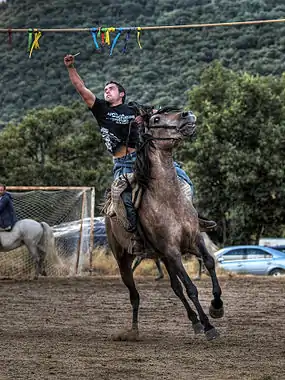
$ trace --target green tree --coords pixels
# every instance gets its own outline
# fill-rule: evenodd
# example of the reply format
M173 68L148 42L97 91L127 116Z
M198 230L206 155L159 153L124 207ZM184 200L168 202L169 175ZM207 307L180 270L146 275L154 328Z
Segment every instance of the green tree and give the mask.
M0 156L2 180L11 185L48 186L95 186L98 203L106 188L112 180L112 160L106 152L100 133L95 121L88 118L85 107L75 103L72 108L60 106L50 109L35 110L27 114L20 123L8 125L0 135Z
M200 85L196 86L189 94L189 106L198 115L198 129L197 138L194 143L187 143L180 152L179 158L187 162L187 167L195 180L197 191L197 201L200 208L218 220L221 228L221 240L223 244L257 241L262 233L266 235L268 232L278 234L284 221L285 178L284 157L285 109L285 76L280 78L253 76L246 73L238 74L222 67L221 63L215 63L203 73L200 79Z

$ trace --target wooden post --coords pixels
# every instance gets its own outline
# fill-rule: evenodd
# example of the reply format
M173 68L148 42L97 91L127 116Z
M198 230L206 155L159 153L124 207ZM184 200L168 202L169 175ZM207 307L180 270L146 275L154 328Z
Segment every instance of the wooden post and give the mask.
M89 270L90 276L92 273L93 256L94 242L94 221L95 203L95 189L96 188L92 187L91 192L91 202L90 221L90 235L89 254Z
M78 274L78 269L79 265L80 255L82 244L83 223L84 221L84 212L86 197L86 191L83 191L82 202L81 217L80 230L79 234L80 232L77 248L77 256L75 270L75 274Z

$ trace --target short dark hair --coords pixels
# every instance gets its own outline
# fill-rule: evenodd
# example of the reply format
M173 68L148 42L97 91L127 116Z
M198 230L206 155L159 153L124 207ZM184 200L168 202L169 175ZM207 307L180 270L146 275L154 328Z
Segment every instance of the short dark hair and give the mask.
M119 91L120 92L124 92L124 95L122 99L122 103L125 103L126 95L126 91L123 86L119 83L115 81L110 81L106 83L105 86L105 87L110 84L115 84L117 87Z

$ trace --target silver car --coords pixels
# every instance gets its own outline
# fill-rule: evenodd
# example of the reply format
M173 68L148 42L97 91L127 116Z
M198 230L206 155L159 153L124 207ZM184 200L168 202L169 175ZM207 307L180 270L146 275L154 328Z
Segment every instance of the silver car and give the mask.
M242 273L258 275L269 275L276 276L285 275L285 253L269 247L254 245L245 245L241 246L234 246L226 247L216 252L215 255L219 267L227 271L238 273Z

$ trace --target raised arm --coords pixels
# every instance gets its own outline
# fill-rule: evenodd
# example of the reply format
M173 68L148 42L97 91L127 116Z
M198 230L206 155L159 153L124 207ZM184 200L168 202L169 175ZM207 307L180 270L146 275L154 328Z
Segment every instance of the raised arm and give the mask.
M68 70L69 76L70 79L73 85L82 98L89 108L91 108L92 107L94 103L96 98L94 94L86 87L83 81L77 72L77 71L74 66L74 56L72 55L68 55L64 57L64 63Z

